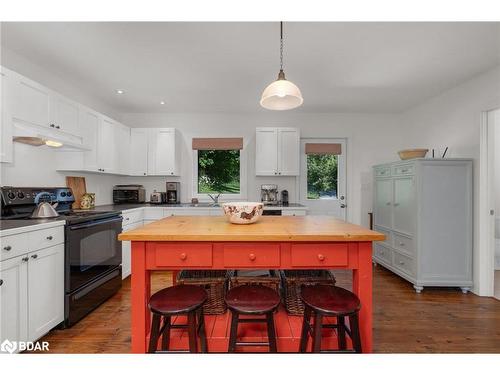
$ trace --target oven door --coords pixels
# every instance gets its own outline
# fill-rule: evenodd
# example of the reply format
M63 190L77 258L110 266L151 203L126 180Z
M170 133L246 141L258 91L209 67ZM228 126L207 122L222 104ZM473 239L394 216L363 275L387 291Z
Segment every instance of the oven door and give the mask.
M101 275L120 265L122 261L122 257L121 244L117 237L122 230L122 216L109 218L71 225L66 226L65 258L66 268L66 282L65 288L67 293L71 292L95 279Z

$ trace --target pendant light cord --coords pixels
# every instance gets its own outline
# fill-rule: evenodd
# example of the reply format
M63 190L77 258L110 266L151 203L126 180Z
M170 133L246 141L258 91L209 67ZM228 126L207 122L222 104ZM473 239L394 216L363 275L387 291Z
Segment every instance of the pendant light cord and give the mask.
M280 69L282 72L283 68L283 23L281 20L280 25Z

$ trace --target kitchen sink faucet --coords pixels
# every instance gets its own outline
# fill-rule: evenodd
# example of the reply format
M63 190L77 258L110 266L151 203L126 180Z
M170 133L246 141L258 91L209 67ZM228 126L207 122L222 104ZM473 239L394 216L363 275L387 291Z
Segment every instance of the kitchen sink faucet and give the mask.
M208 194L209 197L213 200L214 204L214 205L218 205L219 203L219 198L221 194L222 193L218 193L217 195Z

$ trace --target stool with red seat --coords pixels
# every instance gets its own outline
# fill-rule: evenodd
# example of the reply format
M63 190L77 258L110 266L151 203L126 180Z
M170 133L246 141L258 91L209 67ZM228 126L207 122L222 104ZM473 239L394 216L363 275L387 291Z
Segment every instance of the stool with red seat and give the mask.
M280 298L278 293L274 290L268 287L260 285L243 285L231 289L227 292L225 299L227 306L232 313L229 345L228 352L236 352L237 346L269 346L269 352L277 352L277 348L275 328L273 315L280 303ZM238 342L237 337L238 323L249 323L253 322L263 322L267 323L268 342ZM247 315L265 315L265 318L239 318L240 314Z
M198 352L197 347L198 338L200 338L201 344L201 352L207 353L207 343L203 310L203 305L208 297L207 293L202 287L193 285L176 285L176 286L165 288L157 292L150 297L148 306L152 314L152 320L148 353L153 353L157 352L158 340L162 335L162 342L161 351L169 351L170 329L188 328L189 344L189 350L180 351L194 353ZM180 315L187 315L188 320L188 324L171 324L171 317Z
M359 329L358 314L361 307L359 298L353 293L345 289L339 287L328 285L313 285L309 286L303 286L301 290L301 298L305 306L304 317L302 328L300 346L300 352L305 353L310 333L313 339L312 352L316 353L323 352L352 352L361 353L362 351ZM338 350L321 350L322 328L331 328L337 330L338 344ZM323 317L336 317L337 324L323 324ZM346 350L346 332L351 339L353 347L351 351ZM347 316L349 320L349 327L344 323ZM314 325L311 324L311 317L314 317Z

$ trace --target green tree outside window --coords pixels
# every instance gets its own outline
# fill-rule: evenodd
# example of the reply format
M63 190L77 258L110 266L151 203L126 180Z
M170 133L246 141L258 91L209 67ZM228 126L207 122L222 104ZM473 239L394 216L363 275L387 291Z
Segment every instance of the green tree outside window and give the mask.
M337 155L312 155L307 155L307 198L310 199L333 198L337 197L338 160Z
M198 193L202 194L211 193L240 194L240 150L198 150Z

